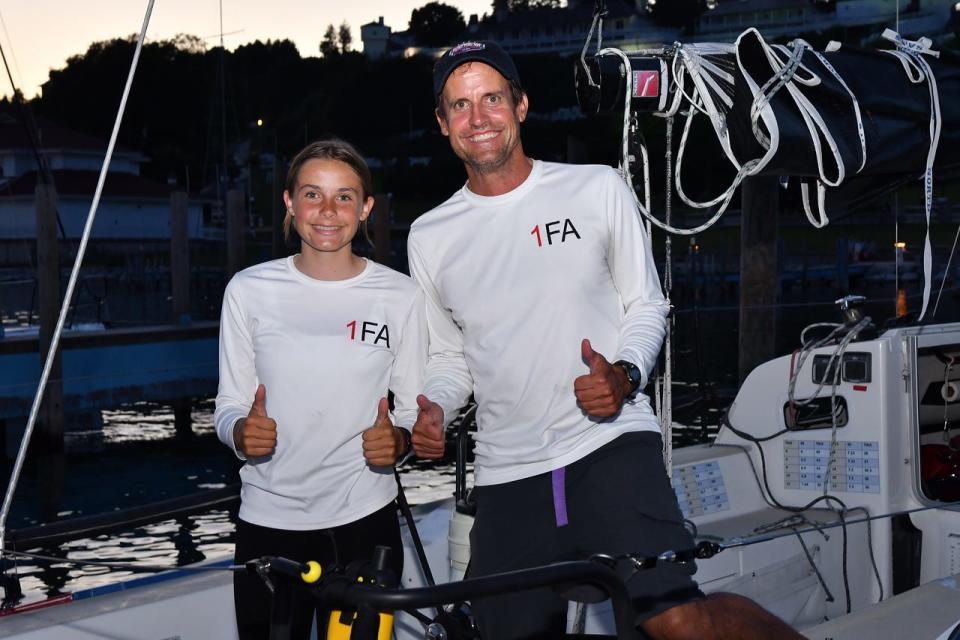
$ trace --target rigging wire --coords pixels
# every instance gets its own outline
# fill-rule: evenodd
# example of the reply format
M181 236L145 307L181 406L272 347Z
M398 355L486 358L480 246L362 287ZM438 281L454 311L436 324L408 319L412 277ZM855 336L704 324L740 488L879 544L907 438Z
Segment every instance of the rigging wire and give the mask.
M46 155L41 152L37 124L29 105L24 102L22 92L15 81L2 46L0 46L0 55L13 92L11 101L16 104L20 117L20 121L26 134L37 168L37 184L55 185L54 175ZM60 238L64 240L69 240L61 217L59 208L55 207L56 222ZM92 290L85 278L80 284L95 301L100 306L102 302ZM10 47L10 54L16 67L17 62L10 38L6 31L6 26L0 14L0 21ZM35 258L31 252L30 259L32 264ZM22 75L17 67L17 75ZM5 188L10 189L9 182ZM31 265L36 268L36 263Z
M810 566L814 572L825 594L825 601L834 603L835 599L819 569L799 530L795 529L793 530Z
M827 522L805 521L806 529L801 528L795 524L785 525L784 530L744 536L735 536L722 543L715 543L718 551L747 547L801 534L819 532L822 536L826 530L877 521L894 517L935 510L948 510L960 513L960 500L873 515ZM221 565L201 566L191 565L179 566L97 561L65 558L6 549L0 553L0 557L19 557L57 564L68 564L78 566L98 566L128 570L156 572L169 571L235 571L245 569L245 565ZM725 448L735 448L747 453L749 449L741 445L729 444L710 445ZM776 507L799 514L798 507L782 507ZM867 511L863 507L848 508L846 512ZM822 495L811 502L822 501ZM748 454L748 458L753 469L753 463Z
M16 69L17 75L22 81L22 73L20 70L13 46L13 43L8 31L5 21L3 18L2 12L0 12L0 27L2 27L3 32L10 49L10 52L14 67ZM11 83L13 83L12 76L11 78ZM14 89L16 91L15 86Z
M0 553L4 548L4 540L5 526L19 477L26 457L27 449L37 418L40 406L53 365L61 336L91 232L121 123L151 16L155 0L148 0L148 4L117 114L91 206L89 211L61 307L56 326L53 333L36 394L34 398L17 457L12 472L0 514Z
M944 273L931 316L931 320L936 317L937 310L944 290L944 286L949 275L950 269L960 235L960 224L958 227L948 259L947 264L944 270Z
M663 434L664 462L667 477L672 477L673 459L673 411L672 392L673 370L673 332L675 319L671 313L666 320L664 343L664 374L662 379L664 400L661 418L661 427ZM668 226L672 221L672 183L671 178L673 117L669 115L666 119L666 138L665 161L666 165L665 180L666 201L665 206L665 221ZM672 311L671 297L673 285L672 235L665 234L664 242L665 260L663 283L664 295Z
M6 550L1 554L5 557L44 561L53 564L68 564L78 566L85 566L100 567L119 570L149 573L172 571L201 572L218 571L245 571L245 565L235 565L237 564L204 566L188 565L183 566L169 565L155 565L136 563L84 560L77 560L27 552L11 550Z
M0 45L0 55L13 91L12 101L16 104L20 113L22 123L27 134L28 139L38 170L38 182L45 184L53 184L52 172L46 159L39 151L35 129L32 118L28 117L29 113L23 101L22 94L15 83L4 49ZM65 233L58 214L57 218L61 234L65 237Z
M875 579L879 589L878 602L883 601L885 596L884 589L877 563L873 546L872 533L872 526L866 526L867 542L869 552L868 556L871 563ZM869 518L869 509L859 506L848 509L849 512L861 511Z

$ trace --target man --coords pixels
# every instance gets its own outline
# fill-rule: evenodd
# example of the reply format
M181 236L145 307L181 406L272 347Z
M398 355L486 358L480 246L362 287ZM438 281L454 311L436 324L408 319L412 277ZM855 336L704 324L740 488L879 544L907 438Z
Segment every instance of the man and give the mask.
M447 201L414 222L409 239L410 270L426 293L430 344L425 386L411 440L419 456L433 459L443 454L443 428L473 391L478 402L475 470L477 514L471 537L471 577L544 564L588 552L651 555L692 546L663 465L659 425L642 390L660 350L668 309L629 187L610 167L563 165L532 160L524 154L519 132L529 108L513 60L494 42L466 42L447 51L433 70L437 122L467 170L467 184ZM637 609L637 625L654 638L779 638L800 637L751 602L733 595L705 598L692 579L694 565L668 564L636 573L627 583ZM567 604L548 588L477 600L473 605L482 636L487 639L554 638L564 635Z

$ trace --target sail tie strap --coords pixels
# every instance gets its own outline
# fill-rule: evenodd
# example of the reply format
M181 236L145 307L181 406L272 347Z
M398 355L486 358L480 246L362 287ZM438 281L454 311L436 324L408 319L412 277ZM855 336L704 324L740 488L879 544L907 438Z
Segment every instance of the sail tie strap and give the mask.
M940 99L935 75L924 56L939 57L939 52L930 49L932 42L927 38L921 38L915 41L907 40L894 31L887 28L881 36L895 44L897 50L885 50L884 52L897 57L901 62L909 80L915 84L926 82L929 90L931 114L929 124L930 142L924 175L924 186L926 229L923 254L924 282L922 305L917 321L922 320L928 307L932 284L932 250L930 236L930 225L932 206L933 167L940 137L941 125Z

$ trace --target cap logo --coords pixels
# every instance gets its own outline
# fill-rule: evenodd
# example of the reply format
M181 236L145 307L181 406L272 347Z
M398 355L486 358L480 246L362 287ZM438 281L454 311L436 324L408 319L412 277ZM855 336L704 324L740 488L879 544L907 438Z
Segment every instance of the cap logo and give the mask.
M485 49L485 44L478 42L464 42L452 48L448 53L449 57L457 56L466 53Z

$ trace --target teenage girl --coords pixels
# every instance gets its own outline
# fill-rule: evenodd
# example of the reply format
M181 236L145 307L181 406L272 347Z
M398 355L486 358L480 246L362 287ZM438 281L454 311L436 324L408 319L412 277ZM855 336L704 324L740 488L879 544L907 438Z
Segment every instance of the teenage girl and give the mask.
M418 288L410 278L353 253L352 241L374 206L369 168L356 150L346 142L330 138L309 145L292 160L283 196L287 208L283 232L295 231L301 242L298 255L259 264L235 274L225 290L220 331L220 377L215 416L217 435L244 462L235 556L237 564L266 555L345 565L354 560L369 560L376 545L391 546L393 566L399 579L403 556L395 500L394 463L410 449L410 428L415 421L426 345ZM270 594L258 577L238 572L233 583L240 640L268 638ZM315 605L300 593L294 604L293 638L308 638ZM317 612L318 635L323 639L327 616ZM387 402L388 389L394 392L395 408L391 416Z

